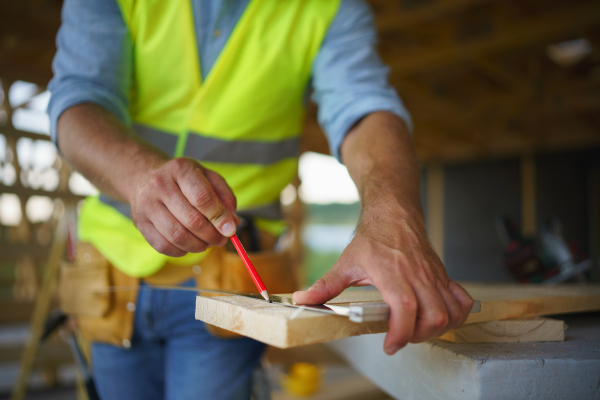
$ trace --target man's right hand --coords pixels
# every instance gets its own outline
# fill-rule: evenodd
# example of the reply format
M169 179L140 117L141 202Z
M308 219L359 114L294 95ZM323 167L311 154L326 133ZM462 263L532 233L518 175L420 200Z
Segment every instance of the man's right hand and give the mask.
M60 116L57 128L58 142L61 152L70 163L102 192L117 200L129 203L132 209L132 219L145 238L155 250L169 256L182 256L189 252L202 252L210 246L225 245L227 238L235 233L238 220L235 214L236 198L223 178L215 172L201 166L197 161L186 158L171 159L166 155L136 139L131 129L106 110L94 104L83 103L69 108Z
M132 220L148 242L156 251L169 256L179 257L189 252L197 253L204 251L211 246L222 246L236 231L236 227L239 221L235 214L236 206L236 198L224 179L217 173L201 166L197 161L187 158L176 158L162 163L141 176L136 182L130 203L132 210Z

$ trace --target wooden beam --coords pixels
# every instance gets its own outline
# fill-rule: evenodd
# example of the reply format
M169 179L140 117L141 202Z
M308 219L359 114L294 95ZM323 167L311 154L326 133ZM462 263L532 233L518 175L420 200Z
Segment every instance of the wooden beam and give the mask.
M531 95L534 91L532 84L523 79L513 72L508 71L496 64L482 57L476 57L472 60L476 68L484 73L499 84L515 92L525 95Z
M563 341L564 341L564 332L566 328L563 321L540 317L534 317L532 318L522 318L467 324L459 328L451 330L438 338L455 343L497 343L520 342Z
M12 193L16 194L21 197L40 196L44 196L49 197L53 199L60 198L68 202L72 202L81 200L86 198L84 196L76 195L69 191L46 191L41 189L37 189L25 188L19 185L9 186L0 183L0 193Z
M400 7L400 2L396 1L376 1L370 0L377 12L376 15L376 24L378 29L382 32L404 29L446 16L453 12L476 5L491 3L496 0L438 0L431 2L425 2L421 5L410 8L404 8Z
M484 56L526 46L542 43L548 43L554 40L559 40L572 33L582 31L593 26L600 24L600 3L592 1L581 4L571 5L562 10L556 11L530 19L526 23L516 24L510 28L500 29L494 32L492 36L480 38L467 43L455 43L449 46L434 47L423 50L408 52L404 52L400 49L394 49L392 54L382 54L383 59L391 65L393 74L405 75L430 69L443 68L451 64L463 61L468 61L475 56Z
M39 340L43 331L45 321L50 310L51 302L55 294L58 278L59 267L64 255L66 248L67 235L66 216L64 216L58 220L53 240L44 275L42 287L38 295L31 321L31 331L21 358L20 370L11 393L11 400L21 400L25 398L28 381L30 375L39 349Z
M20 130L13 127L11 121L7 121L9 122L5 125L0 127L0 134L1 134L7 137L18 139L23 137L28 138L35 140L51 141L51 137L49 135L31 132Z
M0 324L14 324L21 323L29 321L34 309L35 304L32 302L22 302L10 301L5 299L0 301L0 309L2 309L2 313L0 313Z
M43 259L47 257L50 250L50 246L33 245L29 244L11 243L10 244L0 243L0 254L2 254L2 261L12 260L16 260L21 258L25 255L33 257L39 259Z

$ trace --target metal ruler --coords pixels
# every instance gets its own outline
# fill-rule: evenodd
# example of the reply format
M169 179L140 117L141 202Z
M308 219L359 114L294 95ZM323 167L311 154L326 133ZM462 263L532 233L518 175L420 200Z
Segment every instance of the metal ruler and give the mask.
M322 313L347 317L352 321L357 323L379 321L385 321L389 319L390 313L390 308L388 304L384 302L361 302L337 304L309 305L295 305L290 299L275 295L269 296L272 303L268 303L259 293L207 289L192 287L148 285L144 286L115 286L107 287L105 290L99 289L95 291L100 292L112 292L142 290L171 290L197 292L214 294L239 296L251 298L262 302L276 306L282 306ZM480 301L475 300L470 313L476 313L480 312L481 306Z

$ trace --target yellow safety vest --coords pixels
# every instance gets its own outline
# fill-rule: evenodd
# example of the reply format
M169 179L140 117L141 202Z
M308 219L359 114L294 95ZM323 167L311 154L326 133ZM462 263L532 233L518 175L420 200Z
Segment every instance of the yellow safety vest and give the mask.
M200 68L190 0L118 0L121 10L133 41L133 81L130 97L130 111L134 131L140 138L176 157L185 156L193 158L224 177L237 197L238 209L259 217L257 225L274 233L283 227L278 211L280 191L295 177L304 112L304 99L313 61L330 24L338 9L340 0L251 0L205 81L201 82ZM157 272L167 261L184 264L200 261L207 252L172 259L155 251L146 241L130 220L130 206L102 196L87 198L80 212L79 239L92 243L115 266L130 276L145 277Z

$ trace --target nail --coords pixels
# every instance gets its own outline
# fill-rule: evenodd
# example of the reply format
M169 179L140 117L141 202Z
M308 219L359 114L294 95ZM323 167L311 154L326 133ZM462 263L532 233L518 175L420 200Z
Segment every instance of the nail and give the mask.
M235 232L235 227L233 223L230 222L226 222L222 227L222 231L225 236L232 236Z
M396 353L396 352L401 349L397 346L393 345L392 346L388 346L385 350L385 351L388 355L392 355Z

